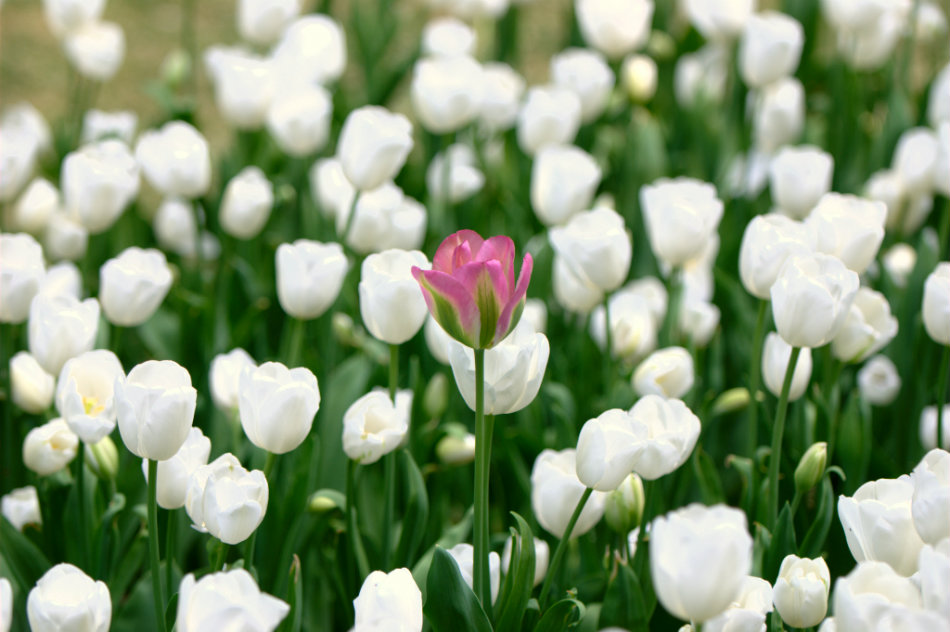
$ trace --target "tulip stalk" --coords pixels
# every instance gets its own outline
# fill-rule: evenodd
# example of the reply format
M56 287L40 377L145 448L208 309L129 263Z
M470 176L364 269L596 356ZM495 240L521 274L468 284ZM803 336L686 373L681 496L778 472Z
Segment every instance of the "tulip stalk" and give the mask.
M669 298L667 315L663 325L660 341L662 346L670 346L675 344L676 332L678 325L678 320L682 299L683 285L681 276L681 268L677 266L671 270L669 280Z
M754 458L758 443L758 395L761 385L761 362L765 332L765 325L768 308L768 302L760 299L754 334L750 376L750 393L751 399L749 407L749 420L747 453L750 458Z
M371 572L364 547L359 533L356 512L356 497L355 474L357 464L352 459L348 459L346 477L346 521L348 537L361 582Z
M382 524L383 528L382 547L384 561L383 570L387 572L391 570L392 550L391 540L394 509L395 481L395 452L390 452L383 457L384 469L384 518ZM396 395L398 384L398 345L390 343L389 378L389 396L395 407Z
M354 192L353 197L342 233L338 237L340 244L346 247L346 241L354 222L358 201L361 194L360 190L356 189Z
M476 443L474 497L474 565L473 579L474 592L487 612L491 610L491 597L489 567L489 523L488 519L489 481L489 473L492 431L492 423L484 416L484 349L474 349L476 414Z
M588 500L591 496L594 490L587 487L578 502L555 552L544 580L538 602L543 608L547 595L550 590L552 583L552 579L557 573L559 566L564 555L572 532Z
M938 379L937 412L937 428L936 437L938 446L945 446L950 444L950 430L945 426L944 411L945 405L947 401L947 393L948 371L950 371L950 346L944 345Z
M152 589L156 615L157 630L161 631L166 629L164 616L165 606L161 582L157 510L157 495L158 461L148 458L148 488L147 509Z
M774 426L769 464L769 500L768 527L773 530L778 514L778 498L779 488L778 481L780 469L781 449L788 404L789 394L796 365L802 348L793 346L788 363L779 402Z
M605 391L609 394L611 391L613 370L612 363L612 326L610 320L609 295L605 293L603 302L605 323L605 342L604 365L604 383Z

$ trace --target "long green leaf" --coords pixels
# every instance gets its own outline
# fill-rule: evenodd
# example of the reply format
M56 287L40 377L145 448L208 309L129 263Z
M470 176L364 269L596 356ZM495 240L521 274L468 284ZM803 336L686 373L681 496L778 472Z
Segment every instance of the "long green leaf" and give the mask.
M423 540L429 509L429 501L424 479L418 466L408 450L402 449L399 454L399 459L404 470L404 479L407 484L407 494L406 507L402 523L401 533L397 547L395 559L402 562L403 566L411 566L415 559L416 553Z
M512 529L512 558L496 608L496 620L495 631L500 632L510 631L515 632L520 630L525 611L533 589L536 562L533 532L525 520L516 513L511 512L517 523L517 529Z
M435 632L491 632L492 628L488 618L475 595L462 578L457 563L446 550L438 546L434 553L427 579L427 596L423 611Z
M583 616L585 611L585 607L583 603L573 598L566 598L551 605L545 612L541 619L535 627L533 632L562 632L578 622Z

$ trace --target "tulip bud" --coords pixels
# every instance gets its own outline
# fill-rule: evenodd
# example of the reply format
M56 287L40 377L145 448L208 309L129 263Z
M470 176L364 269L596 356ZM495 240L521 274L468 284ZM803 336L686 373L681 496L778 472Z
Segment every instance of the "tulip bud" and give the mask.
M650 244L655 256L669 266L679 266L699 256L717 229L723 213L723 205L717 196L715 187L711 184L685 177L674 179L661 179L640 189L640 198Z
M389 344L400 344L412 338L421 328L427 313L425 300L413 276L412 267L430 267L424 254L419 251L410 251L391 249L378 254L370 255L363 261L359 286L360 310L364 325L374 337Z
M525 89L525 81L516 71L506 64L498 62L487 62L482 69L482 90L478 116L478 120L481 126L491 132L501 132L510 129L515 123L519 115L521 99Z
M282 151L293 157L303 157L318 152L324 148L329 138L332 109L332 100L327 90L318 85L294 85L279 93L270 106L267 113L267 127L270 134Z
M246 434L254 445L275 454L283 454L297 448L309 434L321 400L317 379L309 369L302 367L290 369L278 362L267 362L257 367L245 367L240 375L238 393L240 420Z
M423 407L428 419L440 419L445 412L448 404L448 381L444 373L440 372L434 375L429 381L425 389L423 399Z
M518 114L517 134L518 144L526 154L533 156L545 145L563 145L572 143L581 123L581 103L577 95L568 89L556 86L531 87Z
M379 106L365 106L349 113L340 133L337 149L337 155L347 178L358 191L374 190L388 180L393 179L403 166L409 153L413 146L412 127L408 119L400 114L394 114Z
M57 409L75 433L86 443L95 443L112 432L116 424L116 413L114 403L114 388L117 380L124 377L124 372L117 356L112 351L100 349L83 353L67 361L64 365L57 382L56 405Z
M599 118L604 111L614 86L614 74L601 54L582 48L569 48L552 57L550 64L550 76L553 84L573 91L580 98L582 122L589 123Z
M31 414L40 414L49 408L52 403L55 387L55 378L44 370L33 356L27 352L22 351L15 354L10 360L11 399L16 406Z
M119 466L119 456L117 448L111 437L107 435L97 442L93 444L85 443L83 448L85 451L85 464L92 471L95 476L104 481L115 480Z
M247 539L263 519L267 508L269 492L266 478L260 470L248 472L233 454L225 453L210 464L198 467L189 478L185 502L186 512L193 522L196 530L209 533L226 544L237 544ZM180 595L179 608L184 601Z
M262 2L258 0L239 0L237 8L237 19L238 31L243 39L260 46L268 46L273 44L281 35L289 23L299 15L301 9L300 0L270 0Z
M923 323L928 334L936 343L944 345L950 345L950 262L940 262L925 281L922 307Z
M110 80L117 72L125 55L125 33L119 25L111 22L100 22L96 21L85 24L67 34L63 40L63 46L67 59L80 75L92 80L102 82Z
M112 226L126 207L138 194L140 183L139 175L140 167L127 146L121 140L107 139L83 147L67 155L63 161L60 181L66 213L72 218L76 218L90 234L102 233ZM50 230L55 228L51 217Z
M190 477L198 468L207 464L211 449L211 442L198 427L192 427L189 431L184 443L171 459L159 461L157 468L156 488L158 505L165 509L173 510L184 506ZM143 460L142 467L143 475L148 479L148 460Z
M613 292L623 283L628 274L632 255L632 238L626 227L622 216L612 209L602 207L577 214L563 227L554 227L549 232L549 238L556 252L578 277L606 292Z
M822 557L814 559L801 558L792 554L783 559L773 591L773 601L784 622L793 627L806 628L818 625L826 616L830 586L830 574L826 563Z
M637 442L632 422L628 413L619 409L611 409L586 422L580 432L577 445L576 460L577 477L587 487L606 492L615 490L633 469L636 455Z
M796 468L794 474L794 479L796 491L800 494L804 494L818 484L824 474L827 457L827 444L824 442L817 442L809 447L803 455ZM797 626L800 627L810 627L808 626Z
M668 398L681 398L692 388L694 380L694 370L692 357L687 350L681 347L668 347L654 352L639 364L632 377L632 384L634 389L641 397L650 394L656 394Z
M129 327L141 325L155 313L169 291L172 281L172 274L165 257L159 250L130 247L114 258L107 261L100 270L100 288L99 297L103 312L107 319L115 325Z
M476 34L474 30L465 23L454 17L446 16L432 19L423 27L421 47L424 55L449 57L465 55L471 56L475 54Z
M245 130L257 130L264 123L268 109L273 100L276 89L277 80L273 58L263 58L240 49L212 46L205 52L204 59L208 74L213 84L217 109L226 121L237 128Z
M807 145L794 147L787 146L780 149L769 165L769 181L772 198L780 213L797 220L805 218L825 194L830 190L834 164L832 156L818 147Z
M457 564L461 577L469 587L473 589L474 549L473 545L466 543L461 543L447 550L449 554ZM500 557L496 552L490 551L489 557L490 598L492 603L496 601L500 586Z
M17 229L36 235L42 235L53 213L61 207L61 203L59 191L54 185L44 178L34 178L19 197L12 209L11 224Z
M112 137L120 140L128 145L132 144L138 121L137 113L129 110L115 111L106 111L91 109L86 111L83 117L81 143L86 144Z
M30 524L38 526L42 524L41 512L36 488L31 486L11 490L0 498L0 514L9 521L16 530L22 531L25 526Z
M936 546L950 535L950 453L944 450L934 449L929 451L914 469L911 476L914 488L911 507L911 511L915 529L924 542Z
M225 628L235 624L239 625L247 632L273 632L287 615L290 609L289 605L281 600L268 594L261 592L252 575L242 568L209 574L197 581L191 572L183 578L179 587L175 629L181 632L200 632L206 630Z
M532 539L535 552L535 571L532 585L537 586L542 582L548 569L550 552L548 544L545 540L536 537ZM513 547L513 539L509 536L505 544L501 558L501 569L503 574L508 575L509 569L512 561ZM522 547L526 545L522 541Z
M654 0L575 0L575 10L580 30L585 42L611 59L615 60L643 46L648 38L654 10Z
M857 378L858 385L861 396L869 403L876 406L886 406L893 402L901 387L901 379L894 364L887 356L878 355L869 359L858 373Z
M739 411L744 409L750 404L751 398L748 388L742 387L736 387L722 392L714 401L712 405L712 415L715 416Z
M791 356L792 348L780 335L771 331L767 336L763 347L762 366L762 373L764 384L775 397L780 397L783 387L788 364ZM806 347L801 349L794 371L788 395L789 401L795 401L803 395L810 381L813 363L810 349Z
M48 570L30 591L27 600L27 616L31 629L35 632L52 632L66 630L81 630L91 632L107 632L110 628L112 613L112 603L107 585L102 581L95 581L78 568L70 564L60 563Z
M634 456L632 469L643 479L654 480L679 468L691 454L700 434L701 426L699 419L680 399L668 399L652 393L642 397L629 412L632 426Z
M336 490L320 490L311 495L308 501L307 510L316 514L324 514L336 510L345 511L345 497L338 497L339 492L333 493Z
M219 218L222 229L235 238L246 240L257 236L267 222L274 204L274 190L272 184L258 167L250 166L245 168L230 180L226 186L222 197Z
M470 197L482 189L485 179L484 175L477 167L475 154L469 146L459 143L450 146L447 151L438 153L430 163L426 176L426 184L430 195L438 199L448 199L454 204L462 201ZM447 168L449 173L444 173ZM448 187L446 192L446 183Z
M136 158L142 166L144 175L152 187L164 195L188 198L196 198L205 194L210 186L211 174L211 163L207 141L199 131L187 123L179 121L173 121L166 124L159 130L149 130L142 134L136 145Z
M817 236L817 251L834 255L840 259L850 269L861 275L874 259L883 239L884 231L884 222L887 210L883 203L859 198L855 196L829 193L821 198L806 220L806 224L812 226Z
M22 451L23 462L26 467L40 476L47 476L58 472L71 462L77 453L79 440L62 418L57 418L40 426L31 429L27 434L24 440Z
M303 83L314 83L324 85L337 81L345 69L347 58L347 49L344 31L339 24L327 15L319 14L309 14L295 20L287 27L276 46L271 50L271 58L276 66L288 75Z
M382 457L398 448L405 440L409 430L412 395L411 391L403 390L397 392L395 403L383 390L375 390L358 399L347 409L343 419L343 449L349 458L363 465L374 463Z
M546 368L550 352L549 341L545 335L534 331L530 324L522 320L508 336L495 346L485 351L484 368L484 413L493 415L514 413L528 406L537 397ZM449 358L457 386L470 410L475 410L475 367L474 352L468 347L453 341L449 347Z
M437 134L445 134L457 131L472 121L478 113L480 103L481 81L481 66L472 57L462 55L451 57L433 57L423 58L416 62L410 87L410 95L414 111L423 127L430 132Z
M536 156L532 169L531 182L531 199L532 207L539 219L547 226L564 224L581 210L589 207L602 176L601 170L592 157L583 150L572 145L563 146L556 145L541 149Z
M950 450L950 404L943 406L942 415L942 429L938 429L938 412L936 406L927 406L922 410L919 425L919 436L921 444L925 449L930 450L939 446L945 450Z
M652 58L646 55L634 55L626 58L621 69L622 83L626 89L630 99L636 103L645 103L650 101L655 94L657 89L658 71L656 63Z
M801 24L791 16L775 11L767 11L750 16L745 24L739 48L739 68L744 82L749 86L755 88L762 88L782 78L793 74L799 63L804 41L804 31Z
M531 475L531 499L533 513L542 527L557 538L563 538L570 518L586 488L578 479L576 473L576 450L568 449L557 452L546 448L539 454L533 465ZM579 537L591 529L600 521L605 509L605 496L603 492L594 491L589 498L570 535L571 539Z
M657 518L652 524L650 547L650 568L654 587L658 599L665 609L678 618L695 622L704 622L721 613L741 596L744 583L752 565L752 539L747 530L745 514L739 510L722 505L706 507L696 503Z
M374 571L367 576L362 585L359 594L353 603L356 627L376 625L381 629L385 627L409 631L423 630L423 616L422 595L409 570L405 568L400 568L387 573L380 571Z
M135 455L145 459L163 461L172 458L179 450L186 439L193 424L198 391L192 386L190 375L185 368L172 361L160 361L150 360L135 366L126 377L120 377L115 384L116 410L120 434L127 448Z
M340 292L348 266L348 262L340 245L335 243L324 244L319 242L301 239L291 244L287 243L279 245L276 255L276 273L278 298L282 308L291 316L302 319L311 319L319 317L333 304Z
M642 480L636 473L630 473L620 484L616 489L608 494L605 501L605 518L609 527L617 533L626 534L640 525L645 503L645 498Z
M438 458L443 464L454 466L461 466L472 462L475 457L475 449L476 439L474 435L470 433L466 433L459 435L453 434L449 434L442 438L437 444L435 450Z
M832 340L841 329L856 295L859 285L858 275L834 256L816 253L811 255L791 257L784 265L770 291L775 322L778 332L787 343L795 347L820 347Z
M896 479L882 479L865 483L855 493L853 497L840 496L838 506L838 514L851 552L857 562L872 560L886 562L898 573L906 577L917 571L919 553L924 544L914 526L911 508L914 488L911 477L904 475Z

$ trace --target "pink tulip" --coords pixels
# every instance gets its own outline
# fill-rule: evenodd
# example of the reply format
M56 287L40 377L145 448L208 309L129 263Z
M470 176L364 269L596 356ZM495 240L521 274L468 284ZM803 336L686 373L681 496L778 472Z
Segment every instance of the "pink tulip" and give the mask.
M432 269L427 271L414 266L411 273L419 283L430 312L447 333L459 341L475 349L491 348L507 336L520 319L533 266L531 254L525 254L520 274L516 285L514 270L515 245L508 236L495 236L486 240L472 230L462 230L447 237L439 247L433 259Z

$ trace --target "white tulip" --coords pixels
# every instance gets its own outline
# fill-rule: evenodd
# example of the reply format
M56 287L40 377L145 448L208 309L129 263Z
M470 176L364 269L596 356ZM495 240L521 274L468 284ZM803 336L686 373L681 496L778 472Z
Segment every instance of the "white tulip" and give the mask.
M103 313L108 320L118 326L131 327L143 324L156 312L170 289L172 278L171 270L163 253L155 249L143 249L133 246L125 250L116 257L107 261L100 270L100 283L99 298Z
M533 581L533 585L536 586L542 582L547 572L549 563L550 551L549 546L546 541L537 537L533 537L533 543L535 554L535 569ZM501 558L501 569L503 574L507 575L512 562L513 546L513 539L509 536L505 544Z
M921 606L921 593L911 580L898 574L886 563L874 561L862 561L847 575L836 580L833 593L833 607L837 632L858 632L877 629L892 630L928 629L911 627L889 627L884 624L885 619L912 610L918 610Z
M401 344L414 336L422 326L428 311L424 298L410 270L414 266L429 270L430 265L423 252L392 249L365 257L361 269L361 279L359 285L360 311L364 325L375 338L389 344Z
M682 55L678 58L674 72L674 92L678 105L687 109L711 103L716 104L722 102L730 69L729 61L730 57L727 49L712 42L695 52Z
M479 124L484 128L493 132L499 132L507 130L514 126L519 114L521 99L525 89L525 82L522 76L506 64L498 62L488 62L482 66L482 89L478 117Z
M190 476L185 501L186 512L193 522L193 527L202 532L207 532L227 544L237 544L247 539L262 521L267 508L269 492L266 478L260 470L247 471L233 454L225 453L209 464L197 468Z
M927 119L933 129L939 128L942 122L950 121L950 103L945 99L941 98L950 88L950 61L938 71L932 83L927 106Z
M0 578L0 632L9 632L12 624L13 598L11 582L6 578Z
M780 213L787 215L796 220L804 219L818 202L820 198L830 190L834 165L833 156L813 145L783 146L769 163L769 181L772 198Z
M177 198L167 198L160 204L152 220L152 224L156 239L161 247L165 250L179 255L183 257L194 257L198 251L198 229L193 204Z
M625 225L623 217L610 208L600 207L593 210L575 214L565 226L552 228L549 232L549 238L556 252L578 277L606 292L611 292L620 287L628 275L632 253L632 237Z
M780 335L771 331L766 338L763 348L762 365L762 375L764 384L774 396L780 397L783 386L788 363L790 359L792 348ZM810 381L812 370L812 360L811 351L808 347L801 349L794 371L787 401L795 401L803 395Z
M575 0L575 10L580 31L586 43L604 54L611 59L615 60L643 46L649 37L654 9L654 0Z
M621 69L621 82L626 89L629 96L634 102L641 103L649 102L656 93L658 80L658 70L656 62L650 57L646 55L631 55L625 59Z
M340 292L348 266L348 262L340 245L335 243L324 244L319 242L301 239L291 243L284 243L279 246L276 253L276 268L277 294L281 307L291 316L302 319L311 319L319 317L333 304Z
M212 81L217 109L227 122L241 130L257 130L264 124L268 109L274 97L278 82L274 62L237 48L214 46L205 51L204 59L208 74Z
M117 138L128 145L132 144L138 122L138 115L132 110L106 111L95 109L91 109L84 112L81 137L81 143L85 144L94 142L111 137Z
M380 571L374 571L367 576L362 585L358 596L353 601L355 616L356 627L377 625L379 630L394 628L403 632L421 632L423 627L423 618L422 595L409 570L405 568L400 568L387 573Z
M939 344L950 345L950 262L940 262L928 276L925 282L922 307L922 313L925 329L930 337Z
M781 146L795 142L801 134L804 126L805 110L805 95L804 88L800 81L793 77L785 77L763 88L757 95L753 109L753 137L756 148L768 155L778 150Z
M950 452L932 448L912 471L911 478L914 487L911 508L912 518L917 532L924 542L935 546L941 541L950 537Z
M70 261L77 261L85 257L88 245L89 232L82 224L63 212L54 212L49 221L43 235L43 246L47 258L53 261L65 260Z
M615 357L636 361L653 351L657 344L658 322L648 300L644 296L624 287L609 297L609 312L611 339L611 353ZM604 349L606 345L606 322L604 306L597 306L591 316L590 330L591 336L600 348Z
M424 237L426 218L425 208L412 199L405 196L402 190L392 182L387 182L374 190L362 193L353 208L347 207L338 209L336 216L337 235L345 236L346 244L358 253L363 254L397 248L401 250L411 250L419 247Z
M80 272L78 268L73 262L65 261L53 265L48 268L42 282L41 283L39 293L49 295L66 294L78 299L81 293L81 288L82 282Z
M636 432L629 413L619 409L611 409L586 422L580 432L577 445L576 460L576 471L579 480L587 487L606 492L615 490L626 477L632 472L637 454Z
M336 157L318 159L311 168L309 174L311 192L323 216L335 219L338 214L349 211L356 190L344 174L341 163Z
M829 193L822 197L805 221L808 225L812 226L817 236L817 251L835 255L851 269L858 273L863 273L874 259L883 239L884 225L887 209L883 203L859 198L855 196Z
M35 486L29 486L12 490L0 498L0 513L16 529L21 532L26 525L41 525L42 522L38 496Z
M534 330L530 322L521 319L509 335L499 343L484 352L484 413L493 415L514 413L528 406L538 394L545 372L550 352L549 341L545 335ZM448 355L457 386L464 400L471 410L475 411L475 372L474 353L472 349L453 340L448 346Z
M887 356L878 355L869 359L857 374L857 380L860 393L863 398L871 404L877 406L886 406L893 402L901 388L901 379L894 364Z
M943 121L937 126L936 131L938 146L936 161L933 171L933 188L936 193L940 193L945 197L950 197L950 178L947 178L945 174L950 172L950 120ZM935 85L932 89L936 89Z
M243 348L236 348L225 354L218 354L213 360L210 367L209 380L212 398L216 406L224 412L232 412L238 410L240 393L239 382L245 368L253 369L257 366L252 357Z
M585 151L572 145L554 145L542 148L535 158L532 170L530 195L532 207L541 222L548 226L564 224L583 209L589 208L596 190L602 178L602 171L593 158Z
M817 625L825 618L831 585L830 572L824 559L820 557L815 559L801 558L792 554L783 559L773 591L773 600L776 608L784 621L793 627L805 628Z
M111 623L112 611L112 602L107 585L102 581L95 581L78 568L70 564L60 563L50 569L39 579L27 597L27 616L32 632L59 632L69 630L88 632L108 632Z
M0 120L0 130L5 140L0 146L0 201L6 202L15 198L29 181L33 177L41 151L39 141L34 133L22 126Z
M188 198L197 198L207 193L211 180L211 160L207 141L199 131L189 124L181 121L173 121L165 124L160 130L150 130L143 133L136 144L135 155L142 167L143 174L152 187L164 195Z
M66 34L63 40L63 46L67 59L80 75L92 80L102 82L108 81L116 74L125 56L125 35L120 25L110 22L96 22L87 23Z
M930 450L939 446L945 450L950 450L950 403L943 406L942 423L942 431L938 430L938 412L936 406L927 406L922 410L919 425L919 436L921 444L925 449Z
M793 74L798 66L804 42L804 29L798 21L789 15L775 11L766 11L750 16L744 26L739 47L739 62L740 74L747 85L754 88L761 88L782 78Z
M517 137L520 148L527 154L533 156L545 145L560 145L572 143L581 124L581 101L573 91L557 86L540 86L529 89L525 100L517 115Z
M653 583L658 600L668 612L681 619L697 622L706 622L721 613L740 597L744 583L751 569L752 557L752 539L747 530L745 514L739 510L723 505L706 507L696 503L655 519L652 524L650 547L650 566Z
M210 439L203 434L200 428L192 426L184 442L177 452L169 459L160 461L157 465L156 496L158 505L165 509L171 510L180 508L184 506L190 477L198 468L207 464L210 455L211 445ZM147 483L148 475L148 459L143 459L142 470Z
M127 448L135 455L149 460L162 461L172 458L184 443L193 424L198 391L192 386L190 375L186 369L173 361L160 361L150 360L135 366L128 375L117 378L114 389L115 405L120 434Z
M860 27L852 29L845 28L838 31L837 36L838 50L853 69L865 71L876 70L885 64L894 53L898 43L904 35L909 26L908 21L911 10L911 2L875 2L876 7L865 13L861 19L864 23ZM854 3L859 10L869 3Z
M899 139L893 155L892 167L901 179L905 191L911 196L932 194L935 176L935 169L938 155L938 145L936 132L923 126L905 130Z
M254 166L244 168L227 183L222 197L219 218L222 229L235 238L247 240L257 236L267 223L274 205L274 188L262 170Z
M449 434L440 439L435 448L436 454L439 460L446 465L458 466L465 465L474 461L475 455L476 439L474 434L470 433L465 433L460 436Z
M660 395L669 398L681 398L692 388L694 381L694 369L692 357L687 350L681 347L675 346L657 350L643 360L634 372L632 378L632 382L634 389L641 397L650 394Z
M791 257L784 265L770 291L774 318L778 332L787 343L795 347L820 347L829 342L837 335L844 323L858 290L859 280L855 272L846 268L844 264L834 256L817 253Z
M273 632L290 611L289 605L281 600L268 594L261 592L252 575L242 567L228 571L209 574L196 581L194 574L190 573L183 578L178 590L178 603L176 617L176 629L180 632L200 632L213 629L224 630L237 628L245 632Z
M841 361L857 363L871 356L889 343L896 336L898 329L897 319L891 313L890 305L884 295L868 288L862 287L858 291L842 327L831 343L832 354Z
M269 133L281 150L291 156L302 157L321 151L326 145L329 138L332 112L332 100L327 90L318 85L294 85L278 94L267 111L266 122Z
M138 194L140 183L139 177L140 167L127 145L117 139L107 139L83 147L67 155L63 161L60 181L65 209L72 219L77 220L92 234L104 232L113 225L125 208Z
M309 369L302 367L290 369L278 362L266 362L257 367L245 367L240 376L238 386L238 407L242 426L249 440L258 447L275 454L283 454L297 448L309 434L316 414L319 409L321 397L317 379Z
M242 38L256 45L263 46L268 46L275 43L280 37L290 22L298 16L301 10L300 0L240 0L237 4L237 21L238 31Z
M435 18L426 23L422 33L421 49L424 55L451 57L456 56L471 56L475 54L476 34L472 28L457 18L449 16Z
M77 454L79 439L62 418L56 418L42 425L31 429L27 434L24 440L22 451L23 462L26 467L40 476L48 476L61 470L69 464Z
M718 0L712 2L708 0L685 0L683 7L692 25L708 40L727 40L737 37L741 32L756 8L757 0Z
M114 398L116 381L125 375L117 355L108 350L100 349L83 353L65 362L57 381L56 408L72 429L84 443L95 443L112 432L116 424L116 414Z
M584 314L588 313L603 302L604 294L599 288L576 274L566 260L555 253L553 267L553 291L556 300L565 310Z
M550 73L552 84L572 90L581 101L581 117L583 122L588 123L597 119L604 111L613 89L615 80L613 72L602 55L594 51L582 48L569 48L552 57L550 64Z
M446 183L447 185L448 199L454 204L462 201L470 197L482 189L485 181L484 174L478 169L475 152L467 145L456 142L445 151L438 153L430 163L426 175L426 185L431 196L438 199L446 199ZM444 172L448 168L448 175Z
M52 403L55 387L55 378L44 370L33 356L25 351L20 351L10 359L9 370L12 402L21 409L32 414L40 414L47 410Z
M680 308L678 322L676 326L677 331L696 347L705 348L709 343L719 326L721 314L717 306L701 297L685 291Z
M772 599L772 587L767 580L752 576L748 576L743 580L739 595L723 613L704 623L703 629L715 632L760 632L765 625L766 615L773 610Z
M39 291L41 283L45 275L45 269L42 246L31 236L24 233L0 234L0 322L9 323L20 323L27 319L32 301Z
M941 616L946 624L950 619L950 597L948 597L946 588L950 583L950 539L946 538L935 545L927 545L921 551L919 562L919 570L917 575L921 590L922 603L924 608ZM939 629L933 626L926 629ZM922 626L915 629L924 629Z
M739 257L739 272L743 285L748 292L763 300L769 300L771 288L787 260L792 256L807 254L813 251L816 243L816 236L809 226L779 214L768 214L754 217L746 227L741 243Z
M474 555L474 547L467 543L461 543L447 550L447 553L451 556L457 565L463 581L471 588L473 587ZM497 552L491 551L489 555L489 571L491 602L494 603L497 599L500 586L500 558Z
M61 208L61 201L59 191L54 185L44 178L34 178L19 197L11 210L11 224L17 229L36 235L42 235L52 215Z
M43 5L46 22L52 32L57 38L61 38L69 32L87 23L99 21L105 8L105 0L44 0Z
M547 328L547 307L543 299L537 298L528 298L525 303L521 318L525 320L538 332L544 333Z
M336 151L344 173L358 191L373 190L394 177L401 170L413 145L411 123L404 115L392 113L380 106L366 106L352 111L348 115L341 131Z
M431 57L419 59L415 65L410 86L410 96L413 108L423 128L435 134L445 134L455 132L471 122L478 113L481 102L481 65L471 57L461 55L450 57Z
M679 468L690 455L698 439L701 428L700 419L679 399L667 399L659 395L650 394L642 397L629 412L634 436L634 450L633 471L646 480L654 480Z
M347 58L347 49L344 30L339 24L327 15L319 14L309 14L299 18L290 24L273 50L271 56L275 64L296 81L303 83L318 83L324 85L338 80L345 69Z
M532 490L531 494L532 510L542 528L558 538L563 538L570 518L586 488L578 479L576 473L576 450L568 449L557 452L546 448L539 455L532 466L531 479ZM606 493L594 491L589 498L570 535L571 539L579 537L595 526L604 514Z
M98 331L100 307L97 299L87 299L81 302L69 294L53 295L38 294L33 300L30 306L30 314L28 328L29 350L46 372L57 376L67 360L92 349Z
M651 248L658 259L671 266L680 266L699 255L716 232L723 213L723 204L717 196L715 187L711 184L690 178L683 177L675 179L661 179L640 189L640 200Z
M359 398L347 409L343 419L343 450L349 458L363 465L374 463L404 443L409 432L412 391L404 390L397 391L395 403L384 390L374 390Z

